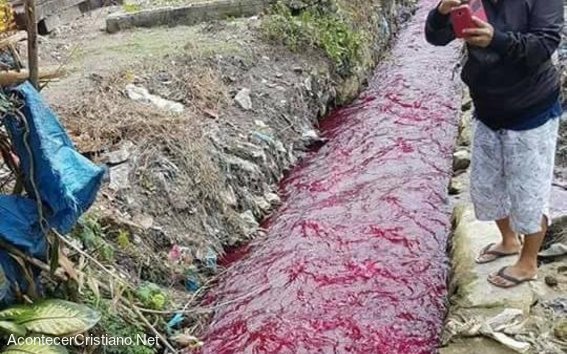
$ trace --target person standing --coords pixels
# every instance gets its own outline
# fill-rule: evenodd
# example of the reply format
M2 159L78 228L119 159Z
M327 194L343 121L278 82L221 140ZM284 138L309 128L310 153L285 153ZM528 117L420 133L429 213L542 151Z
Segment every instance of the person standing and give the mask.
M559 120L562 113L560 101L560 75L551 58L559 46L564 19L563 0L482 0L489 22L474 18L475 28L465 29L466 58L461 77L470 90L475 112L471 175L471 196L477 218L484 221L495 221L501 233L501 242L486 245L476 259L479 264L491 262L499 258L520 254L517 262L489 276L488 281L497 287L510 288L537 278L537 256L549 223L549 207ZM427 41L435 46L444 46L456 39L450 20L450 11L462 3L458 0L443 0L428 15L425 32Z

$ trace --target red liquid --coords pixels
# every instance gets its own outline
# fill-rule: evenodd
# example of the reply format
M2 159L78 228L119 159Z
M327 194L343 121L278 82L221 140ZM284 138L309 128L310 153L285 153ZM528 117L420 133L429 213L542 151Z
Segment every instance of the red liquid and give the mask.
M216 311L205 337L204 353L222 354L229 353L435 353L446 309L448 263L446 246L450 228L450 209L446 192L451 173L451 159L457 128L457 110L461 95L450 75L458 54L455 47L435 48L425 43L422 30L427 12L438 0L424 0L414 18L395 43L391 57L380 65L369 89L355 104L337 112L323 122L323 131L329 142L304 160L282 184L282 191L287 196L283 205L267 225L268 237L254 242L249 253L232 264L218 286L212 292L216 304L225 304Z

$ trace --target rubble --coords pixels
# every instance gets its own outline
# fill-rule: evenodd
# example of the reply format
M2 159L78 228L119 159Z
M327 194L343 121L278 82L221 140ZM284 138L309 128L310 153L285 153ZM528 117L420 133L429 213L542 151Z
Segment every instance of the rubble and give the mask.
M247 110L251 110L252 108L252 102L250 96L251 91L248 89L244 88L238 92L234 99L235 101L242 109Z
M466 170L470 165L471 161L471 156L469 151L465 149L458 149L453 155L453 170L456 171Z

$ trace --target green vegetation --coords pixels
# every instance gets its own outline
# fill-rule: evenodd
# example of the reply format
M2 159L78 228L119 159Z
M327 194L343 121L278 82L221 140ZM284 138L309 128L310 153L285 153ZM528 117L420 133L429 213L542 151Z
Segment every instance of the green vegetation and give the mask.
M8 308L0 312L0 331L8 335L14 335L18 338L25 338L32 339L42 335L51 336L68 336L82 333L90 329L97 324L101 317L99 313L84 305L67 301L51 299L38 302L31 305L19 305ZM19 353L38 354L68 354L67 348L57 345L42 345L40 340L14 344L6 348L1 354L15 354Z
M136 296L142 303L146 307L155 310L163 310L168 303L168 299L167 295L162 291L160 287L155 284L149 282L145 282L138 288L136 292Z
M141 5L133 3L124 3L122 6L123 10L127 13L132 13L140 11L142 9Z
M90 300L92 306L96 308L101 314L101 319L98 328L102 333L111 333L113 337L131 338L135 338L138 336L143 336L146 332L141 324L138 325L127 322L123 313L119 313L115 308L114 300L96 298L92 297ZM100 348L104 354L152 354L156 353L156 349L145 346L141 344L136 344L129 346L106 346Z
M364 58L363 53L364 49L363 45L369 36L364 30L355 30L348 19L339 11L337 6L327 6L317 5L305 7L296 16L284 2L280 1L273 6L271 16L263 22L262 30L267 39L281 43L287 46L293 51L298 51L308 47L314 47L322 49L329 59L333 61L339 74L345 76L352 74L355 68L363 64Z
M74 236L80 240L87 248L91 254L98 254L102 260L109 262L113 262L115 254L114 247L104 239L104 231L102 227L95 216L91 215L88 215L80 219L78 226L74 232Z

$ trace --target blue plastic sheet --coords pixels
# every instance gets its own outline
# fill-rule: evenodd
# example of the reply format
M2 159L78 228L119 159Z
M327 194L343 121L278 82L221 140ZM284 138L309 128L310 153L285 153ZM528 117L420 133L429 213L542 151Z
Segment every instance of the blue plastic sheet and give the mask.
M40 259L46 259L47 245L46 238L41 228L35 194L39 194L43 207L44 218L48 226L62 233L70 232L78 219L93 203L102 182L104 170L91 162L77 151L56 116L31 84L26 83L11 89L25 102L22 112L25 117L25 123L19 117L11 116L5 117L5 124L12 141L14 149L19 158L24 177L26 196L0 196L0 238L27 254ZM11 257L2 252L0 256L0 263L8 280L17 281L20 288L25 290L28 286L20 275L13 273L18 271ZM2 288L0 283L0 300L11 301L12 292Z

